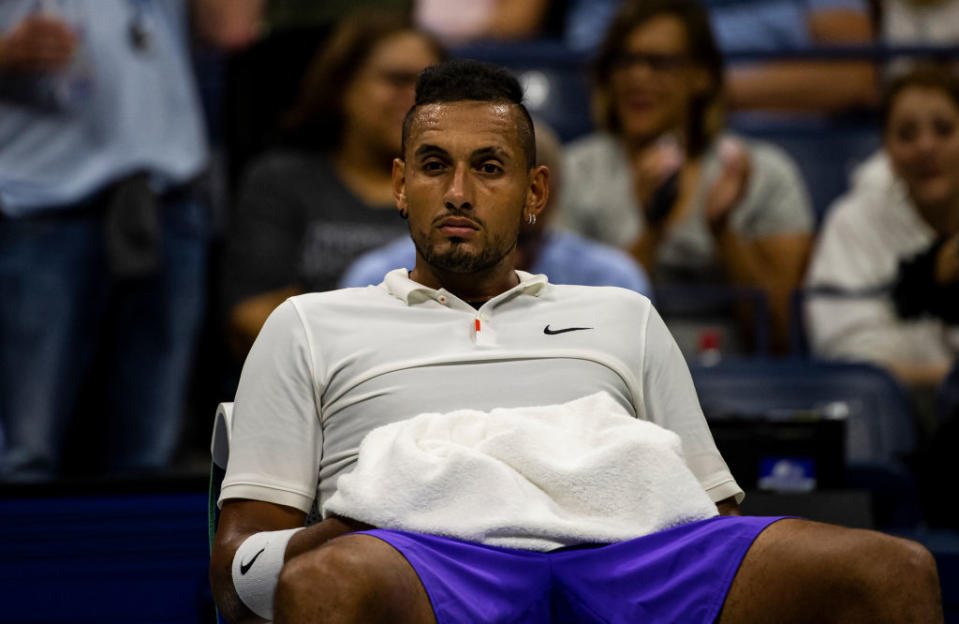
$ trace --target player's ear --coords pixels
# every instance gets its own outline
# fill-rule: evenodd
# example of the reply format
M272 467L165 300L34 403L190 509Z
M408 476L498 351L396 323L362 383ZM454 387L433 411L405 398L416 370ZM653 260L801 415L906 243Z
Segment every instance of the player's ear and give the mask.
M539 215L545 207L549 198L549 170L544 164L530 169L529 186L526 198L525 212L524 216L526 219L530 215Z
M400 215L404 218L408 218L408 206L406 198L405 181L405 161L399 158L393 159L392 176L392 194Z

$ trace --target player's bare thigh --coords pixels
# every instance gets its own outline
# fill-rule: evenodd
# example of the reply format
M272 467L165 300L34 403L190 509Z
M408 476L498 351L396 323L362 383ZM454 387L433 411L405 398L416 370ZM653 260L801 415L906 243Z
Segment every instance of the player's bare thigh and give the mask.
M941 598L935 562L927 550L916 543L872 531L852 529L796 519L785 519L772 524L759 535L745 557L731 586L718 621L722 624L754 622L774 623L811 622L923 622L942 622Z
M349 534L330 541L318 548L293 558L284 565L276 594L275 623L321 621L326 623L377 622L426 624L436 622L429 599L416 573L405 557L386 542L366 534Z

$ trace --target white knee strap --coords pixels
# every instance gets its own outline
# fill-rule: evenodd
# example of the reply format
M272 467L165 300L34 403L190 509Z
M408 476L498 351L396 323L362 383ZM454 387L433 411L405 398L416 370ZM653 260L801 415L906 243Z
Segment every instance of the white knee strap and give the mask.
M232 576L234 587L239 597L246 606L257 615L268 620L273 620L274 595L279 574L283 566L286 547L292 535L304 527L283 530L259 532L248 537L237 550L232 562Z

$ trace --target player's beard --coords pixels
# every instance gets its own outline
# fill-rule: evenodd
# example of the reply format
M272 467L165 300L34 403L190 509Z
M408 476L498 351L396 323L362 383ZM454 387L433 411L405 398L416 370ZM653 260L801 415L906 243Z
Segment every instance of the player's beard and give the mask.
M411 237L420 256L432 267L453 273L478 273L494 267L513 251L516 245L516 236L500 238L493 238L477 253L472 251L465 241L458 242L454 241L449 242L441 252L429 237L423 245L411 231Z

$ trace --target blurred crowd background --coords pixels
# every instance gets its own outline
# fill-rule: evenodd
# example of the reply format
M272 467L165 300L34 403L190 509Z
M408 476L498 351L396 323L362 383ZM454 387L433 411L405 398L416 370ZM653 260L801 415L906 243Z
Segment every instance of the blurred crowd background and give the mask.
M959 2L953 0L453 0L0 0L0 479L10 484L206 473L214 408L232 398L245 354L270 310L292 294L377 283L388 268L412 265L414 251L391 201L390 174L417 75L424 67L449 57L471 57L507 66L520 77L537 126L540 160L552 169L550 210L541 223L524 229L516 253L517 267L549 274L551 281L628 287L652 297L690 362L708 418L738 409L731 383L709 384L710 376L754 363L743 375L775 387L769 371L790 369L792 394L804 394L802 380L843 375L820 362L864 362L905 398L906 443L891 451L934 502L942 497L948 456L959 449L956 426L959 301ZM836 418L862 407L825 400L806 405L769 399L761 414L779 408ZM929 502L913 518L956 526L958 520ZM847 437L891 435L864 414Z

